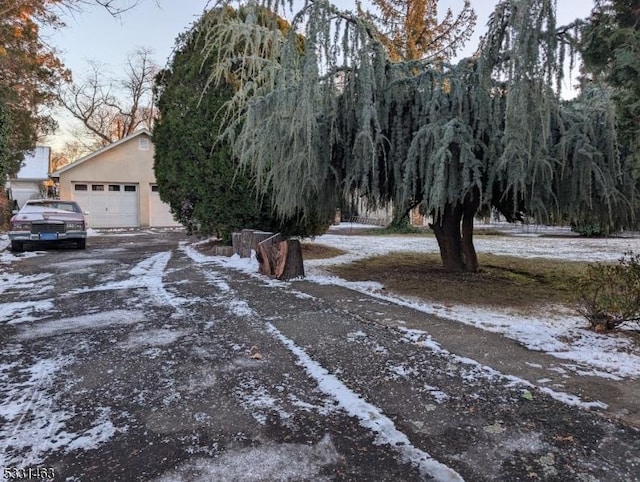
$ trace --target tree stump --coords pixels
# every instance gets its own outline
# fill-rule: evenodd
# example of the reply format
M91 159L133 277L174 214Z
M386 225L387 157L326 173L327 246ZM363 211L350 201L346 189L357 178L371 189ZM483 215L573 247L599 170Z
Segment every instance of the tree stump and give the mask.
M251 253L251 245L253 233L253 229L242 229L241 234L240 251L239 253L241 258L246 258L250 257Z
M214 250L215 255L220 256L224 256L229 257L233 255L234 253L233 248L230 246L216 246Z
M234 232L233 234L232 232L232 240L233 254L238 254L240 257L241 253L242 233L238 232Z
M259 264L259 272L266 275L273 277L279 280L287 280L299 277L304 277L304 267L300 242L297 240L283 240L282 236L278 233L262 241L258 244L257 257Z
M232 233L232 241L234 248L234 253L238 253L240 257L247 258L251 256L251 249L258 253L258 244L262 241L274 235L270 232L261 231L250 229L244 229L239 233Z
M257 254L258 248L259 243L273 236L275 234L271 232L259 231L253 231L250 242L251 247Z

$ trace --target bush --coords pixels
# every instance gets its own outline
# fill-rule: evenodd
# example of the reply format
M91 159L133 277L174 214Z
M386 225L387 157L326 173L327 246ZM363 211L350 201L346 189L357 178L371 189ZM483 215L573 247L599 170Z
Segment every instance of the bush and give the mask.
M575 223L571 225L571 230L577 233L581 236L586 237L603 237L612 235L616 230L610 226L594 222L592 223Z
M421 230L411 224L409 216L402 216L404 217L394 218L391 223L382 229L381 230L377 230L379 234L385 235L390 234L416 234L421 233Z
M408 223L404 225L400 224L391 224L381 229L376 229L375 234L385 235L394 234L419 234L425 231Z
M618 264L599 264L590 265L580 283L580 303L578 311L588 320L592 328L598 331L606 331L611 330L624 323L633 322L640 322L640 255L629 253L625 253L624 257L619 260Z

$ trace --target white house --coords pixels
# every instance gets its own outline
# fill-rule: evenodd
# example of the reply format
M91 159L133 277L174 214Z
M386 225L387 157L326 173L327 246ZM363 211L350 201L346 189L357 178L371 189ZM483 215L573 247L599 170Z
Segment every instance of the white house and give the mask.
M33 150L25 153L24 159L16 176L8 179L6 186L9 197L17 202L19 208L28 200L45 197L47 192L45 184L49 179L50 159L51 148L47 146L38 146Z

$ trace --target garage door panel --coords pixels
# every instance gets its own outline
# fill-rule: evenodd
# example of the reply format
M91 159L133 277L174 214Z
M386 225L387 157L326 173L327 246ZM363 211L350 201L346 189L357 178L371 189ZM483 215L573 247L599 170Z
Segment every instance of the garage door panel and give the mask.
M80 205L82 209L89 212L87 217L89 226L95 228L139 227L139 215L138 186L130 184L96 183L75 183L73 191L73 197Z
M158 192L157 185L152 185L150 191L149 205L150 207L150 227L178 227L182 225L175 220L170 210L170 206L161 200Z

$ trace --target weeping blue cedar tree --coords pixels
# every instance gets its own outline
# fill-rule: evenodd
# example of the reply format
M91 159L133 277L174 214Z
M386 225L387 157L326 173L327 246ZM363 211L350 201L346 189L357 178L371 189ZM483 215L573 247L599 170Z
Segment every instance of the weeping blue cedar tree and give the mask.
M495 7L477 54L456 64L415 60L391 62L368 22L323 0L308 0L293 14L291 32L304 31L305 47L302 57L296 50L294 35L275 36L250 20L216 25L208 32L207 47L215 58L210 71L212 83L233 71L238 87L226 107L228 127L224 134L237 158L254 173L258 188L269 193L280 216L335 205L336 197L358 192L373 206L390 204L419 204L421 211L430 215L445 268L454 271L477 271L478 263L473 241L473 219L477 213L496 208L511 221L528 216L545 223L569 223L600 218L618 226L632 226L637 197L627 159L620 154L613 103L608 89L593 82L571 101L561 100L560 93L566 54L575 63L577 27L557 27L554 0L504 0ZM262 6L280 12L293 8L293 2L264 0ZM262 55L268 45L269 57Z
M328 218L321 218L314 212L304 213L297 209L284 217L278 217L269 201L269 196L255 190L250 171L238 168L238 164L227 142L218 140L219 128L224 127L219 112L224 103L232 99L234 94L233 79L228 78L214 84L207 82L213 57L204 53L205 33L213 22L222 22L246 17L246 12L226 8L205 13L192 28L177 39L175 53L168 68L158 74L155 85L159 115L153 134L155 150L154 167L161 199L169 204L176 219L186 227L188 232L203 235L215 235L227 243L231 240L231 232L247 228L281 232L286 235L314 235L323 232L328 225ZM283 22L273 24L282 28L287 27Z

